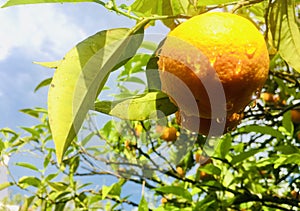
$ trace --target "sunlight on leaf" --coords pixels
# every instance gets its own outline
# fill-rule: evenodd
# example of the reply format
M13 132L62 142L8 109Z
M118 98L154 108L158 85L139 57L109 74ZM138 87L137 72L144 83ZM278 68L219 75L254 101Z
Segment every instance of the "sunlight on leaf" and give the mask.
M54 74L52 82L49 89L48 100L49 121L56 149L56 153L59 164L63 155L69 145L76 135L80 128L88 111L93 108L94 102L104 85L110 72L118 68L131 58L135 54L143 39L143 33L123 28L101 31L79 43L73 49L68 52Z
M152 118L156 119L164 117L176 112L177 108L170 100L168 96L161 92L152 92L137 96L136 97L117 101L101 101L95 103L95 110L99 112L103 113L123 119L134 120L144 120Z

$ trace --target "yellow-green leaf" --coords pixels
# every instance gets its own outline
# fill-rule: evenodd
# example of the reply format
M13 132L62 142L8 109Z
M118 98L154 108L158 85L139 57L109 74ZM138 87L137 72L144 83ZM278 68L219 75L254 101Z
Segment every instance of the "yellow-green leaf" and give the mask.
M37 64L44 67L56 69L60 64L62 61L63 60L57 60L59 61L45 62L34 62L32 63Z
M114 70L122 65L135 54L143 39L143 34L134 30L122 28L120 29L115 29L102 31L86 39L78 44L68 52L58 67L55 72L49 89L48 98L48 105L49 121L56 150L57 159L60 164L64 153L76 135L80 128L89 109L93 109L95 99L104 85L110 72Z
M95 103L95 110L99 112L114 116L122 119L133 120L144 120L152 118L156 119L161 118L164 116L167 116L177 111L177 107L172 103L167 95L161 92L151 92L144 94L136 96L136 97L123 100L116 101L110 102L112 101L101 101Z

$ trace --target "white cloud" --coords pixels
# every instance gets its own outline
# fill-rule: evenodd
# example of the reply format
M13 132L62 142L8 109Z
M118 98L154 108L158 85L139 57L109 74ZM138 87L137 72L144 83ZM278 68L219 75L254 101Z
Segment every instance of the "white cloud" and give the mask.
M74 45L79 41L83 39L86 35L82 28L69 18L58 5L52 4L47 4L45 5L31 5L12 7L0 9L0 56L0 61L6 59L9 55L13 53L15 48L17 48L23 53L29 55L33 55L37 58L45 58L45 59L61 57L65 53Z

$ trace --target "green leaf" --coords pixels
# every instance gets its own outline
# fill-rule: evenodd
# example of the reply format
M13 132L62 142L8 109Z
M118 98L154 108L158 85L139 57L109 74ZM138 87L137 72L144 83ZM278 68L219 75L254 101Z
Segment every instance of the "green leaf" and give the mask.
M61 3L82 2L99 2L99 0L8 0L2 7L2 8L11 6L27 4L31 4L46 3Z
M29 208L34 200L36 196L34 195L32 196L31 196L25 199L25 201L21 206L19 210L20 211L28 211L29 209Z
M200 166L199 169L200 170L209 174L216 175L218 175L218 177L221 173L221 169L216 166L215 166L212 164L208 164L204 166Z
M49 89L48 100L49 121L56 150L57 159L60 164L64 153L76 135L80 128L89 109L93 108L94 102L104 85L108 77L110 72L118 68L131 58L135 54L143 39L143 34L138 30L144 26L140 24L132 30L122 28L102 31L86 39L78 44L68 52L54 74L52 82Z
M296 154L292 154L285 156L287 155L280 155L280 156L274 163L274 167L275 169L282 165L291 164L297 164L297 166L300 162L300 154L298 153L294 153Z
M276 0L272 5L269 19L270 29L272 36L274 45L283 59L292 67L300 73L300 33L298 25L296 21L295 12L295 0L284 1L286 0Z
M148 211L149 209L148 208L148 204L145 198L144 197L143 195L142 197L139 204L138 209L138 211Z
M225 157L228 153L231 147L232 141L232 136L231 138L230 134L226 134L228 135L225 135L220 139L219 140L215 150L215 153L217 157L224 159Z
M48 182L48 185L53 189L55 189L53 190L60 192L58 191L63 191L68 190L66 189L70 186L69 185L63 182Z
M142 17L150 17L155 15L168 16L175 16L181 14L197 14L199 13L198 8L191 4L189 0L151 0L153 1L145 0L136 0L131 6L130 10L134 13ZM176 27L176 24L173 19L166 19L162 21L164 22L163 23L170 28L172 28Z
M158 69L158 57L151 57L147 64L146 71L147 82L148 88L150 91L154 91L161 90L161 83L159 74Z
M30 176L24 176L20 178L18 182L18 185L23 188L25 189L26 188L29 186L38 187L36 188L40 187L41 181L39 178Z
M198 2L197 0L197 5L200 6L216 5L226 4L241 1L239 0L199 0Z
M189 201L192 201L192 196L189 192L189 191L181 187L177 186L165 186L161 187L154 189L158 192L160 192L166 194L173 194L177 196L181 197Z
M141 14L142 12L143 16L161 15L171 15L186 14L189 3L189 1L185 0L155 0L151 1L147 0L136 0L131 6L131 10L134 12Z
M119 197L121 193L122 186L124 185L125 181L124 179L120 179L117 183L115 183L110 186L102 186L102 200L104 200L105 199L107 195L113 195Z
M268 135L270 135L279 139L284 139L285 137L282 133L275 129L269 126L252 125L248 125L239 129L238 129L240 133L247 133L254 132L263 134Z
M39 171L39 169L35 166L31 164L22 162L17 162L15 165L30 169L35 171Z
M167 116L175 112L176 112L177 108L169 99L167 95L161 92L151 92L144 94L136 96L136 97L123 100L116 101L110 102L112 101L101 101L95 103L95 110L99 112L114 116L122 119L133 120L144 120L157 117L158 118L162 118L163 116ZM163 114L162 116L161 111Z
M250 150L245 152L241 152L241 153L237 155L232 157L231 164L234 165L241 162L254 155L260 152L260 151L264 151L266 149L252 149Z
M289 111L287 112L285 112L283 116L282 125L286 130L287 131L291 134L295 133L294 132L294 126L291 120L291 112Z
M0 186L0 191L5 189L15 184L12 182L3 182L5 183L1 183Z
M49 78L48 78L42 81L38 84L34 90L34 92L38 91L40 88L50 85L52 81L52 77L51 77Z

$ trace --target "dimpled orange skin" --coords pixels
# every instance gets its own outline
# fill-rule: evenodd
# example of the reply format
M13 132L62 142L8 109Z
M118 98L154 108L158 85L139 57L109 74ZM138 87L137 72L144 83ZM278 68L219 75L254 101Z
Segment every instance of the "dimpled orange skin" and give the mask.
M178 106L181 111L190 116L198 116L202 118L217 118L211 112L211 106L219 105L220 115L225 112L226 116L230 116L234 113L241 113L244 109L251 101L254 94L260 91L266 80L268 75L269 63L269 54L263 36L251 21L243 17L229 13L213 12L199 15L192 18L184 22L169 33L165 42L162 46L158 63L162 85L162 91L166 92L170 97ZM186 84L192 93L198 106L198 110L190 106L185 93L178 88L176 82L169 77L170 73L176 76ZM222 85L225 94L226 102L218 102L219 97L222 93L217 86L218 83ZM214 89L215 96L208 95L207 92Z

